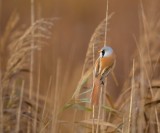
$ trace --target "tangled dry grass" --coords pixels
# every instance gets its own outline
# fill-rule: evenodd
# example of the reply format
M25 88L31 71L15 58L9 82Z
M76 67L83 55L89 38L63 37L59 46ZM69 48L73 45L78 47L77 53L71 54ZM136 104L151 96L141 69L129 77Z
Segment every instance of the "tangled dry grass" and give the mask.
M123 90L117 103L117 107L120 111L124 113L123 118L124 116L124 127L123 131L126 132L132 132L143 133L141 132L149 133L151 132L156 133L160 132L159 123L159 116L160 118L159 109L159 92L160 94L159 85L159 76L160 72L159 70L160 64L159 60L160 58L159 51L160 47L159 42L159 28L160 21L155 19L150 20L148 15L146 15L142 5L141 9L140 20L140 36L138 42L136 39L137 50L133 58L134 58L134 64L128 79L125 83L123 89Z

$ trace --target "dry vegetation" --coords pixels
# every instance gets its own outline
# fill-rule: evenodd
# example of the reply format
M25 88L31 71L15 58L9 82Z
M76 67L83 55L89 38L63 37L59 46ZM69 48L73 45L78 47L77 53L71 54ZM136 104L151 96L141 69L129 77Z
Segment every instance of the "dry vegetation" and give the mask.
M44 88L41 87L41 83L43 78L41 64L42 53L41 51L45 46L52 33L50 28L54 27L55 19L40 19L35 21L34 18L35 13L31 11L32 22L30 27L18 27L17 29L20 18L15 11L10 17L3 33L0 37L0 118L0 133L53 133L67 132L72 133L78 132L95 133L160 133L160 125L159 121L160 117L160 53L160 20L158 15L150 16L148 12L148 7L145 10L141 2L139 12L139 36L134 36L136 48L135 52L131 59L132 65L128 79L124 83L121 93L115 102L112 99L108 91L109 84L105 84L106 89L103 90L102 101L99 107L95 107L94 111L90 105L90 94L92 90L93 74L92 76L94 62L98 55L97 51L104 45L106 26L106 18L98 25L91 38L88 48L83 66L82 74L74 93L69 95L70 99L64 102L65 95L63 89L71 79L67 79L70 77L70 70L63 74L64 78L62 82L62 60L57 57L54 76L51 74L48 79L47 84ZM110 22L112 14L107 17L107 22ZM116 83L116 78L113 72L112 77ZM107 78L106 82L111 82ZM30 4L33 8L34 3ZM71 113L72 115L71 119L69 118ZM81 73L79 69L77 73ZM65 112L68 116L64 116ZM31 81L34 85L31 86ZM94 113L94 120L93 117L93 111Z

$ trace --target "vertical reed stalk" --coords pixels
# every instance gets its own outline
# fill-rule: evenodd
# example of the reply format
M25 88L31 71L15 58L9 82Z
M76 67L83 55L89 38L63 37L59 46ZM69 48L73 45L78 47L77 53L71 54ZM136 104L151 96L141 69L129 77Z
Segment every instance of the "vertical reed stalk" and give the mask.
M37 121L38 117L37 119L38 113L39 99L40 83L41 75L41 53L39 53L39 59L38 72L38 76L37 74L38 78L37 86L36 99L36 103L35 112L34 121L33 128L33 132L36 133L37 132L36 128L37 130Z
M73 120L73 125L71 131L74 133L75 131L74 132L75 128L75 122L77 113L77 109L75 111L74 109L73 118L72 122Z
M142 126L138 126L141 128L138 128L137 132L138 130L138 133L144 132L143 131L143 127L142 129L143 125L144 121L143 123L144 119L143 121L144 117L143 119L144 115L143 116L144 112L144 105L145 103L144 102L146 101L142 100L145 96L146 95L145 86L145 79L144 70L142 69L140 71L140 80L141 78L140 82L141 86L140 91L140 97L141 99L139 107L140 106L141 107L139 112L138 117L140 118L138 122L137 120L137 123ZM144 59L140 58L140 68L144 68L143 67L143 61L142 60ZM135 130L133 127L132 130L133 132L133 128L135 132ZM143 53L144 55L144 50ZM135 122L134 125L136 124Z
M32 99L32 95L33 85L33 76L34 62L34 44L35 46L34 42L33 38L34 40L34 31L31 32L33 42L32 40L31 44L31 49L32 47L31 52L31 56L30 69L31 73L30 74L30 81L29 94L29 98ZM31 0L31 26L35 25L34 24L35 19L34 6L34 0Z
M29 81L30 79L29 90L29 98L31 101L32 97L33 83L33 73L34 65L33 67L34 63L34 39L33 41L34 37L34 31L32 31L31 34L32 38L31 47L32 48L31 51L31 57L30 68L31 74L30 72L30 77ZM34 6L34 0L29 1L31 2L31 26L35 25L34 24L35 18L34 8L35 4ZM28 131L26 132L30 133L30 132L31 128L30 130L31 126L30 121L28 123ZM31 108L29 106L29 114L31 112Z
M107 31L108 19L108 0L107 0L106 12L106 16L105 20L106 18L105 22L106 20L105 25L105 33L104 42L104 46L106 46L107 38Z
M52 85L52 77L51 75L48 83L47 93L45 99L44 107L43 108L42 115L41 119L44 120L45 120L45 113L47 106L47 102L49 95L50 90ZM43 130L46 128L44 126L43 128L41 123L40 129L40 133L44 131Z
M16 81L14 81L12 85L12 88L9 101L8 104L9 107L11 105L15 94L16 86Z
M19 109L18 107L17 118L16 129L16 133L17 133L21 132L19 131L20 127L20 123L21 111L23 99L24 85L24 83L26 82L22 81L21 91L20 96Z
M56 73L57 71L56 76L56 83L54 97L54 102L53 109L52 118L53 116L52 121L52 128L51 126L52 129L50 130L54 132L52 133L56 133L57 129L57 120L58 110L59 104L58 106L59 102L59 96L60 90L59 85L60 81L59 83L60 79L61 69L61 61L62 60L58 59L57 64L57 69Z
M160 133L160 125L158 115L157 108L155 108L155 112L157 125L157 132Z
M97 124L96 133L100 132L99 131L100 121L101 111L102 101L102 97L103 93L102 95L104 87L105 86L101 86L100 93L99 102L98 115Z
M134 58L133 61L133 73L132 77L131 90L130 103L129 113L128 124L128 133L130 133L131 122L132 114L133 98L134 92L134 70L135 72L134 68L135 70L134 65Z
M100 95L99 102L98 115L97 125L96 132L97 133L99 132L99 126L101 113L101 109L103 101L102 102L103 98L103 94L104 86L101 86ZM108 0L107 0L106 11L106 15L105 20L106 18L105 22L106 20L105 25L105 31L104 42L104 46L106 46L107 38L107 28L108 22L107 24L108 20Z
M102 106L105 105L106 101L105 103L106 99L105 101L106 97L105 94L106 94L107 80L106 78L106 82L104 84L104 89L102 93L103 94L102 99ZM102 110L102 120L105 121L106 119L106 111L104 110ZM105 129L105 126L102 126L102 129ZM105 131L101 132L104 133L105 133Z
M0 132L3 133L3 99L2 88L2 84L1 75L2 77L1 72L2 65L1 62L2 64L1 58L0 56ZM0 0L0 22L1 22L2 16L2 0ZM1 50L2 42L0 38L0 52ZM1 23L0 24L0 36L1 34Z
M109 94L106 92L104 94L106 95L104 95L104 100L105 100L105 96L106 96L106 97L110 105L111 105L112 108L114 108L114 106L110 97ZM111 118L111 113L109 111L108 116L106 121L109 122ZM106 78L105 89L103 91L105 91L106 90L106 86L107 86L107 79ZM108 127L107 126L105 131L107 131L108 130ZM105 115L104 113L103 115ZM105 112L104 112L105 113Z
M0 22L2 21L2 0L0 0ZM3 44L2 45L2 40L0 38L0 50L1 52L1 47ZM2 30L2 29L1 25L2 27L1 22L0 25L0 36L2 34L1 32ZM0 68L2 68L1 65L2 65L1 62L2 64L1 58L3 57L0 57ZM1 53L0 52L0 54L1 54Z
M94 129L95 125L95 121L94 123L95 115L95 106L93 104L92 109L92 120L93 118L92 123L92 133L94 133L95 127ZM92 47L93 55L93 66L94 69L95 62L95 49L94 51L95 47L95 44L93 42L93 49ZM92 82L93 80L92 85L94 88L94 81L95 75L95 71L93 68L93 70L93 74L92 79L93 77Z
M123 115L123 119L122 128L122 133L124 133L124 125L125 119Z
M0 72L0 132L3 133L3 95L2 86L1 73L1 69ZM1 61L0 63L1 65Z
M92 109L92 133L94 133L95 127L94 129L95 125L94 127L95 123L95 120L94 122L95 116L95 106L93 104Z

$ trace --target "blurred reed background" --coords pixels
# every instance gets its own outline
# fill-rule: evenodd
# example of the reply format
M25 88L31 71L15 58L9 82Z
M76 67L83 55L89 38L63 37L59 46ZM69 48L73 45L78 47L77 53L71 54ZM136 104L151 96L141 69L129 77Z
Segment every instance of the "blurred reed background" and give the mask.
M82 72L85 62L86 54L90 45L92 49L93 43L101 47L104 38L98 35L99 29L95 30L97 26L104 30L104 25L103 21L106 15L106 0L52 0L33 0L34 4L29 0L14 0L10 1L0 0L0 86L1 90L0 115L0 132L5 133L15 132L40 133L60 133L91 132L92 125L88 119L91 115L91 110L89 106L80 106L74 101L75 106L71 106L70 101L73 94L76 89L80 79L83 79ZM115 108L108 112L121 112L120 116L108 114L105 112L103 116L104 122L101 122L101 127L109 124L114 130L104 127L100 128L99 132L125 132L140 133L144 132L151 133L156 133L160 131L159 124L159 109L144 111L144 104L151 109L153 104L157 106L159 93L157 90L152 96L145 92L145 88L152 88L152 84L147 85L149 81L152 82L152 77L156 78L154 87L159 87L159 76L154 76L152 68L144 68L142 65L148 62L154 66L158 66L155 74L159 74L158 65L159 61L159 9L160 2L156 0L152 2L145 0L141 1L135 0L123 0L119 1L115 0L109 0L109 14L114 14L109 21L107 37L107 43L112 46L116 54L117 60L114 72L120 86L116 86L111 76L108 77L107 90L113 102ZM135 97L135 94L130 101L130 93L132 97L132 89L127 90L127 88L134 88L139 80L143 88L137 87L143 95ZM137 116L141 118L140 120L135 119L129 120L134 116L136 109L142 107ZM90 81L87 85L83 86L83 92L92 87L92 85ZM132 100L140 99L140 106L136 103L131 106ZM30 86L30 74L33 74L33 87ZM145 52L149 48L153 50L148 56ZM33 50L33 64L30 69L31 57ZM133 78L135 74L138 75L142 74L138 80ZM154 112L157 117L153 116L146 116ZM149 74L149 80L144 73L147 71ZM139 120L140 126L136 126ZM99 50L100 49L95 49L95 53ZM142 112L145 112L145 119ZM93 65L88 65L91 69ZM135 61L133 66L133 57ZM149 97L146 101L143 99ZM34 49L31 45L35 45ZM128 118L130 126L128 126ZM104 37L104 32L101 33ZM154 99L153 95L156 95ZM66 107L66 103L69 103Z

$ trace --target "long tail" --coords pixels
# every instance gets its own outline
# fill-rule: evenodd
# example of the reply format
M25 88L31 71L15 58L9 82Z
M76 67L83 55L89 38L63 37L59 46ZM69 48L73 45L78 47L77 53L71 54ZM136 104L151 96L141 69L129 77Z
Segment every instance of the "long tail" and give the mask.
M100 89L101 83L100 76L96 77L94 81L93 90L91 96L91 104L94 105L98 105L99 103Z

